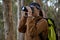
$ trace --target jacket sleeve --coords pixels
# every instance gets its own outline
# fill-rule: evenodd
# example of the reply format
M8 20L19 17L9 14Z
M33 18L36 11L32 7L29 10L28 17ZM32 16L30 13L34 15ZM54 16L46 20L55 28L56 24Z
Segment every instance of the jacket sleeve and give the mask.
M36 33L35 35L36 31L35 22L33 17L28 17L27 20L27 31L28 35L32 37L36 35Z
M48 29L48 24L46 20L45 19L41 19L37 24L37 26L36 24L38 34L40 34L42 32L49 32L47 31Z
M42 35L43 40L49 39L47 38L48 36L48 24L46 19L41 19L38 24L37 31L38 29L38 33L41 38Z
M26 18L24 17L23 17L20 19L18 31L24 33L25 33L26 29L26 24L25 26L26 22Z

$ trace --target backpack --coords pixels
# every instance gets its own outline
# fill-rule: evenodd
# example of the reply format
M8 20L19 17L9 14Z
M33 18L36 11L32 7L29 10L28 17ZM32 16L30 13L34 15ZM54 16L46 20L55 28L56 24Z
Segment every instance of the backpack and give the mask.
M48 35L46 39L47 40L58 40L58 37L56 33L56 27L54 23L54 22L55 21L50 18L43 18L47 20L48 24ZM40 33L39 36L41 39L42 40L43 40L42 33ZM39 20L38 19L38 21L39 21Z
M48 26L48 40L58 40L56 32L56 27L54 23L54 22L55 21L50 18L44 18L47 20L49 28Z

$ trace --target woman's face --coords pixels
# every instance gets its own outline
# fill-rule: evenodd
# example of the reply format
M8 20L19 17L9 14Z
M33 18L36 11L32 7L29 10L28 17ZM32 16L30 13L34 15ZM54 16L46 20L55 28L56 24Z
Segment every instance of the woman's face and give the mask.
M35 6L34 9L34 13L32 15L36 17L39 16L39 11Z
M29 12L24 12L24 16L25 14L26 13L29 15L31 15L35 17L39 16L39 11L34 5L33 10L34 8L33 12L34 11L32 14L32 9L28 6L26 6L26 7L28 11Z

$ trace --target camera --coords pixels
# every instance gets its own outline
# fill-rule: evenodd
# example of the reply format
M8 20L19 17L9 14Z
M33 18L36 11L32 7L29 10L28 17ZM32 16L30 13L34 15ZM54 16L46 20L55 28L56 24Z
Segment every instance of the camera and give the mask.
M21 9L23 11L25 11L25 16L28 17L28 12L27 14L28 10L24 5ZM33 15L34 12L34 8L29 6L31 8L32 12Z
M22 11L28 12L27 8L23 6L22 9ZM33 14L34 12L34 8L29 6L31 8L32 12Z
M22 9L22 11L28 12L27 8L23 6L21 9Z
M40 10L42 9L40 5L37 3L34 2L30 3L29 7L30 7L32 11L32 15L34 12L34 7L36 7L39 11L40 9L39 15L42 15L43 12ZM27 8L24 6L22 7L22 11L28 12ZM27 12L26 15L28 14Z

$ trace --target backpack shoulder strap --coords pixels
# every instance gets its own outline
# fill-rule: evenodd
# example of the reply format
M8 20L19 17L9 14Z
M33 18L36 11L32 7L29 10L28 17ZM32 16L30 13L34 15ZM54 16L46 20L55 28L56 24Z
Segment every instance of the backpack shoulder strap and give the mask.
M43 18L47 20L49 26L51 26L51 25L55 26L55 25L54 21L50 18Z

